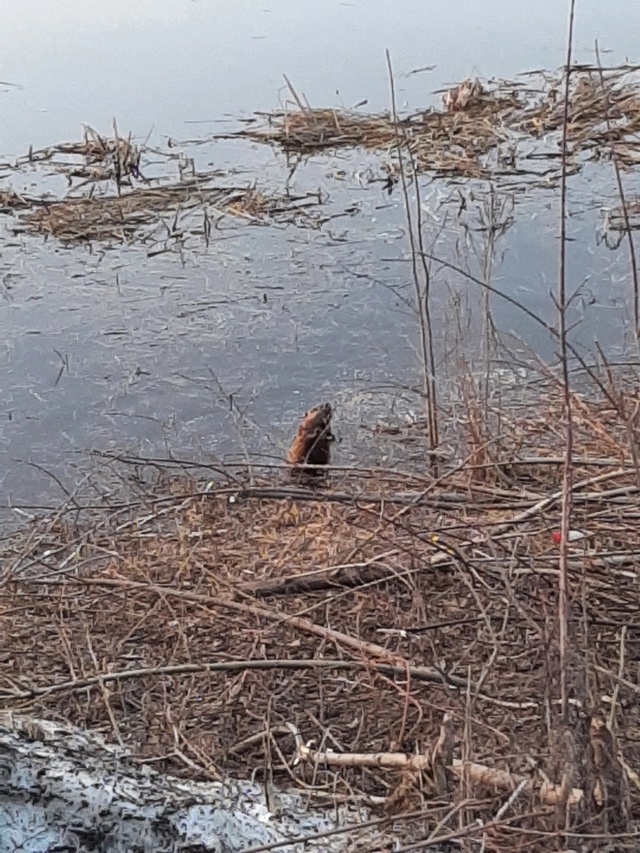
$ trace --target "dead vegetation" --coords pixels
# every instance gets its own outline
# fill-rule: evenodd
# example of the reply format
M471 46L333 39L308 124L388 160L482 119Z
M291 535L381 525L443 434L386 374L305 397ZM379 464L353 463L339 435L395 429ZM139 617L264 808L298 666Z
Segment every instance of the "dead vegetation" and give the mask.
M70 197L60 201L48 202L39 201L33 209L21 215L18 226L13 230L39 233L56 238L66 243L86 241L121 241L130 240L144 230L158 224L159 217L166 216L177 221L179 214L199 209L202 213L200 221L206 237L219 219L225 215L241 218L253 224L292 223L316 228L322 220L309 210L322 204L319 194L293 195L267 195L255 186L239 187L212 186L206 176L176 184L153 188L135 189L119 195Z
M268 127L260 130L243 130L241 134L258 140L277 144L289 153L307 155L323 150L359 146L392 155L397 145L398 135L411 152L420 171L429 171L442 176L457 174L480 178L490 176L487 164L483 164L480 158L497 149L500 144L509 141L501 127L507 114L514 110L514 100L495 95L466 110L453 112L421 111L395 124L390 114L366 115L353 111L307 108L303 111L274 114L268 117Z
M161 238L178 241L193 233L202 234L207 242L222 219L231 217L252 224L292 224L300 227L317 228L325 219L312 209L324 203L320 193L267 192L252 182L244 186L223 184L218 171L197 173L192 162L181 164L179 181L172 181L165 177L151 181L144 177L140 164L145 149L133 143L131 136L120 137L114 121L114 138L103 137L91 128L85 128L83 141L63 143L37 151L32 151L15 165L17 172L28 169L65 176L71 189L63 199L54 195L18 192L11 188L0 191L0 213L11 214L20 213L13 228L14 233L29 232L55 238L67 244L92 241L121 242L139 239L154 242L159 238L152 230L160 226ZM200 213L196 220L185 221L184 214Z
M516 80L466 81L442 93L442 108L423 109L397 121L388 113L373 115L351 110L310 108L294 93L295 109L263 115L264 126L231 134L281 146L288 154L309 155L320 151L361 147L388 155L383 169L390 189L398 178L397 150L399 144L410 156L411 170L448 178L464 177L501 182L555 186L559 178L559 137L563 112L562 77L537 72ZM15 229L44 234L69 243L81 241L122 241L144 236L167 215L177 216L184 210L201 210L203 215L195 230L207 237L217 212L256 224L287 224L315 228L331 217L311 213L308 208L323 202L319 193L296 196L264 190L254 185L244 187L220 185L220 173L199 174L173 150L153 151L154 157L179 165L180 179L148 179L142 170L147 147L134 142L131 135L121 136L115 122L111 138L87 126L81 141L58 144L38 151L32 150L15 165L19 174L26 170L65 176L70 188L66 197L20 192L10 186L0 191L0 213L11 214L24 210ZM568 131L570 169L578 172L585 156L597 160L614 156L621 167L631 168L639 160L640 98L635 65L606 69L603 84L595 67L584 66L573 72L570 119ZM612 228L617 220L614 212L611 217Z
M572 76L569 119L567 130L568 141L575 152L587 152L596 160L608 154L613 145L618 158L624 166L629 167L639 164L638 134L640 130L640 91L637 80L637 66L627 66L608 70L601 81L599 68L590 66L582 66ZM561 130L564 103L560 93L561 80L552 83L546 98L526 111L522 117L524 129L538 136Z
M119 135L115 120L113 126L113 138L103 136L90 126L85 126L83 141L77 142L61 143L48 148L35 151L30 149L27 156L20 162L30 164L46 162L54 164L59 172L66 175L69 179L80 178L86 182L115 181L119 189L125 183L131 184L131 178L145 180L140 172L141 148L133 142L131 134L125 137ZM63 161L55 161L61 157L66 157Z
M619 232L624 232L627 227L627 221L629 229L636 230L640 229L640 198L636 198L626 199L626 215L622 206L616 206L611 210L606 212L606 217L605 224L603 229L605 232L609 229Z
M20 194L12 190L0 190L0 213L7 214L11 214L18 210L28 209L34 202L29 197Z
M575 767L557 762L557 575L563 441L561 401L551 388L537 399L534 416L523 407L506 413L509 441L485 461L452 459L440 473L335 470L325 487L310 489L291 483L284 470L250 483L239 470L230 470L210 484L164 479L135 502L81 512L72 506L3 542L0 610L5 639L0 654L0 707L99 730L157 767L193 778L218 779L229 773L301 789L315 802L359 802L395 819L421 809L422 818L401 838L474 839L487 850L549 850L549 837L559 838L570 811L572 840L604 832L621 834L619 849L633 849L640 810L640 703L638 691L637 568L640 539L638 478L617 413L609 404L576 397L574 511L569 563L577 653L586 661L587 681L572 681Z
M265 115L267 126L242 130L236 135L276 144L289 153L307 155L324 150L359 146L389 153L397 146L397 137L410 153L418 171L437 175L499 179L517 176L549 180L558 180L558 142L563 116L562 76L539 73L523 75L517 80L467 80L443 93L443 107L417 111L396 123L389 113L369 115L354 110L311 108L294 93L294 109ZM635 165L639 160L640 96L635 65L606 69L604 91L595 66L581 66L573 72L568 133L574 169L579 167L579 155L585 154L595 159L608 156L612 143L622 164L628 167ZM606 129L606 115L614 124L613 132Z
M132 749L140 760L191 778L221 779L230 774L298 788L318 803L359 802L396 821L419 812L420 821L400 838L497 851L596 849L592 840L615 838L614 850L636 850L640 819L640 717L637 614L640 543L637 382L617 386L606 368L597 401L553 385L537 389L535 402L513 395L494 413L488 399L466 393L445 439L456 453L425 445L423 468L409 471L336 470L314 490L276 470L255 480L255 469L218 471L213 482L161 478L153 494L142 490L137 501L82 509L76 502L1 544L0 612L7 639L0 651L0 706L97 730ZM508 139L505 129L516 113L529 140L558 132L557 114L519 92L495 97L485 85L463 85L446 96L444 111L386 124L388 150L404 141L418 169L445 150L423 145L416 126L456 144L454 156L487 169L486 156ZM63 240L123 238L127 215L133 232L164 210L185 205L205 190L181 185L156 192L149 188L40 205L23 218L28 225ZM571 601L569 659L561 660L559 577L567 408L572 408L572 508L565 565ZM287 138L316 139L310 151L356 137L358 121L324 113L308 136L310 110L301 108L286 125ZM575 108L568 136L573 157L598 150L590 145L602 127L588 108L590 90L576 74ZM275 214L268 198L255 188L205 198L208 205L255 221ZM629 92L610 115L605 142L612 149L611 120L626 122L621 145L634 121ZM559 696L569 684L569 712L560 723ZM605 99L609 108L619 92L615 80ZM137 479L146 462L130 460Z

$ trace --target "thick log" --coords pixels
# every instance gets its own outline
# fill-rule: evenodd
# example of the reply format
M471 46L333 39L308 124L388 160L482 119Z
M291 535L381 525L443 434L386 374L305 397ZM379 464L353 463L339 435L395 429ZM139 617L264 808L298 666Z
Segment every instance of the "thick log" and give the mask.
M145 851L236 853L280 841L297 839L282 851L343 851L353 836L348 832L302 843L304 838L336 828L335 811L309 810L294 793L275 792L269 810L261 785L228 779L223 783L196 783L166 776L134 761L125 750L108 746L93 734L47 722L0 713L0 852L46 853L68 851L76 853L127 853ZM360 837L372 838L365 829L358 830L356 815L343 809L337 820L351 824Z

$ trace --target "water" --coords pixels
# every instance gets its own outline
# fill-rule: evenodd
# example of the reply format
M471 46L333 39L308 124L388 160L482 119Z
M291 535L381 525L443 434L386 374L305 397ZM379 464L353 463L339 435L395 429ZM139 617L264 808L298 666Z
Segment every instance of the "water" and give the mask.
M37 504L57 500L78 481L89 449L209 458L283 453L298 414L323 398L338 401L343 459L357 459L361 451L360 420L371 420L378 391L417 383L415 322L402 299L412 295L400 193L388 198L377 183L367 187L358 177L377 158L356 152L315 158L292 178L296 190L324 190L337 212L354 203L359 210L315 230L291 227L227 228L214 234L209 248L195 241L183 252L149 256L144 246L73 248L12 232L6 216L0 223L0 335L0 493L1 504ZM15 85L0 88L0 163L49 144L79 139L83 122L109 134L114 116L121 131L164 148L168 140L203 139L260 110L272 110L289 97L283 72L314 106L351 106L365 100L370 111L388 108L389 90L384 51L390 49L403 110L434 104L434 91L471 75L511 77L534 68L556 68L564 61L567 8L554 0L527 5L495 0L424 3L417 0L316 3L300 0L213 2L149 0L104 3L5 0L0 35L1 79ZM583 317L575 339L591 349L595 337L614 352L623 350L629 276L626 248L611 252L596 241L601 203L616 203L612 180L605 168L584 174L571 196L570 286L584 288L576 309ZM499 246L494 283L549 321L555 313L549 295L557 276L557 193L531 193L516 199L513 225ZM577 2L576 58L591 62L597 37L610 64L636 58L640 8L621 0L608 3ZM202 168L236 169L239 184L257 178L265 187L282 188L288 172L283 157L266 146L228 140L180 148ZM498 301L494 306L499 327L546 357L554 355L547 334L512 307ZM441 270L433 287L441 356L457 341L451 314L452 290L463 286L453 274ZM443 182L424 183L424 203L440 217L442 200L457 193ZM448 223L437 241L437 253L455 262L459 233ZM19 177L19 189L34 191L42 179L33 172ZM443 375L453 367L443 360Z

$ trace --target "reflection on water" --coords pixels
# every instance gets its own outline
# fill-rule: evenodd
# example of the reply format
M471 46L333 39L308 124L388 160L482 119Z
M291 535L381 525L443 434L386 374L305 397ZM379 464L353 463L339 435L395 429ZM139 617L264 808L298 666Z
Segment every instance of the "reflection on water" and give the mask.
M207 247L194 242L182 252L149 257L144 247L70 249L13 232L5 218L0 243L0 335L2 502L33 502L59 493L53 481L25 460L44 466L71 486L83 448L114 448L205 457L233 452L283 453L299 412L322 399L338 400L343 422L342 458L359 456L358 422L367 415L374 389L412 385L417 381L415 320L406 303L412 292L400 192L387 197L378 183L367 186L361 175L373 156L352 153L318 157L300 167L290 180L297 190L323 190L336 210L354 209L353 215L337 218L318 231L288 227L220 227ZM440 4L416 2L218 2L162 0L113 0L106 15L102 3L5 0L0 34L1 78L19 86L0 89L0 157L8 159L35 147L76 138L82 121L108 133L115 115L121 129L156 142L202 138L233 118L276 106L284 98L283 71L314 105L354 104L368 98L367 109L384 109L389 102L383 49L392 51L401 100L415 107L431 104L434 90L471 73L510 76L534 67L562 64L566 13L557 0L541 0L522 11L519 4L489 0ZM584 175L572 190L570 285L583 288L573 310L582 320L575 339L592 348L594 336L609 349L622 348L628 277L626 250L611 252L596 243L601 205L616 198L605 169ZM515 197L515 221L497 247L493 281L545 319L554 317L549 293L557 276L557 199L553 191ZM483 264L479 207L467 182L454 186L424 180L423 201L434 253L475 272ZM578 58L591 60L593 37L614 50L607 62L633 56L640 9L621 0L607 4L580 2L576 43ZM281 157L267 147L224 141L181 148L202 169L235 169L238 177L281 189L289 173ZM464 338L455 307L477 299L468 282L435 264L433 287L442 378L456 369L448 355ZM516 334L511 346L553 355L548 336L509 304L493 302L498 328ZM464 223L454 214L465 197ZM28 191L35 177L27 176L21 188Z

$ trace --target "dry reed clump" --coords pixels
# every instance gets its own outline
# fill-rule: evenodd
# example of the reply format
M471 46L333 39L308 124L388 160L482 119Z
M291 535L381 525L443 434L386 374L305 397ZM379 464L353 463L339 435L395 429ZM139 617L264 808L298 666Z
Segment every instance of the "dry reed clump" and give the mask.
M539 404L537 418L511 413L520 449L479 483L471 466L452 465L435 480L426 474L335 472L327 488L305 489L277 474L256 484L233 480L203 490L195 483L175 481L136 505L108 508L83 526L68 511L3 542L0 611L5 639L0 650L0 707L96 728L163 769L197 778L216 778L231 773L297 786L323 801L351 799L383 807L391 815L429 802L428 829L444 834L489 824L493 850L549 850L547 833L556 831L563 768L555 767L557 543L560 493L555 486L561 460L560 405L552 396ZM585 535L570 544L569 569L579 611L574 614L577 643L588 673L587 693L574 696L584 719L588 789L567 794L574 809L582 798L595 802L595 816L577 834L640 820L637 768L640 764L637 606L640 505L636 472L622 449L622 434L612 407L576 399L575 529ZM459 824L445 823L455 803L463 818ZM506 817L495 817L515 789Z
M307 109L303 111L284 114L276 118L276 127L267 137L281 144L283 148L308 152L330 148L353 146L384 148L394 144L395 134L394 127L389 122L386 116L365 116L356 112L339 111L334 109Z
M243 188L211 186L207 180L194 180L154 188L136 189L118 195L73 197L48 203L41 202L33 209L20 216L18 229L54 237L68 243L83 241L123 241L131 238L143 229L157 224L161 215L203 208L243 218L255 223L286 222L313 227L316 221L308 208L317 206L322 202L317 194L298 196L267 195L253 186Z
M491 81L467 80L443 93L443 108L416 112L396 124L390 114L367 115L353 110L311 108L296 97L296 110L267 114L267 127L240 131L237 135L277 144L288 152L306 155L330 148L359 147L390 152L399 142L410 151L417 169L437 174L495 178L521 176L557 178L557 149L554 144L561 129L563 110L561 77L539 74L512 81ZM581 66L573 72L570 120L568 135L574 157L583 152L596 159L608 155L613 144L622 164L630 166L638 162L638 131L640 127L640 93L634 67L624 66L605 70L603 88L597 67ZM540 158L547 163L543 173L534 165ZM534 142L544 137L545 146L541 149ZM607 127L607 118L614 124L611 132Z
M444 93L442 109L420 110L396 123L390 114L368 115L352 110L312 109L296 98L297 110L267 115L267 126L233 134L276 144L290 153L309 154L323 150L358 146L391 154L400 148L410 155L411 170L452 178L459 177L512 181L537 182L549 187L559 179L558 141L563 113L560 78L531 74L516 81L465 81ZM26 208L15 230L28 230L70 242L92 240L130 240L141 230L159 224L160 215L203 206L203 226L193 233L204 233L208 240L211 224L206 207L256 223L290 223L316 229L324 220L305 209L322 202L318 193L295 198L285 194L267 194L256 186L239 189L212 186L214 174L198 175L174 185L165 181L154 187L132 188L134 178L145 180L139 168L143 151L129 137L121 137L115 125L112 139L86 127L83 141L57 145L28 155L17 167L43 163L70 179L79 178L72 195L60 200L21 195L10 189L0 191L0 212L10 214ZM632 66L605 70L601 81L599 69L583 66L573 72L569 133L571 169L579 170L582 155L597 159L615 153L617 163L630 168L639 161L640 92ZM96 193L97 185L114 180L114 195ZM614 210L606 224L614 230L621 221ZM397 166L388 164L388 185L392 188ZM172 239L182 240L180 229L167 228ZM78 187L89 183L91 191L79 197Z
M269 116L269 129L241 132L262 141L275 142L288 151L308 154L325 149L361 146L370 149L390 151L396 147L399 140L409 147L419 168L443 174L461 174L479 177L487 174L486 168L477 159L495 149L498 144L506 139L502 126L519 103L517 94L483 90L482 96L476 95L467 99L466 106L444 111L421 111L395 124L390 114L366 115L353 111L306 108L297 112L279 113ZM462 103L461 95L455 103Z
M580 68L574 76L571 86L570 107L567 138L574 150L590 152L594 160L608 155L612 146L621 165L631 167L639 162L638 141L637 137L640 130L640 94L635 67L624 67L607 71L601 80L599 68L588 66ZM537 137L561 130L564 110L564 103L560 94L562 81L558 79L552 81L546 98L523 113L521 126Z
M119 187L124 182L130 183L132 178L141 178L140 168L141 148L133 142L131 134L125 137L119 135L116 123L114 122L114 137L110 138L103 136L89 126L85 126L83 140L79 142L62 143L37 151L30 150L23 162L34 163L45 161L50 162L59 155L67 157L79 157L80 161L57 163L57 169L71 178L81 178L88 182L115 180Z
M173 183L164 178L153 185L141 174L140 165L143 150L132 142L131 136L120 137L114 122L114 138L103 137L91 128L85 128L83 141L63 143L38 151L32 151L16 165L17 170L46 163L47 169L65 175L71 184L74 178L82 179L66 197L22 195L10 189L0 191L0 212L10 214L25 210L12 230L44 234L67 243L86 241L127 241L160 224L163 213L176 215L200 209L203 215L194 231L187 222L166 224L167 239L179 241L191 233L204 233L207 241L214 226L226 215L257 224L292 224L316 229L323 220L309 210L324 203L320 193L267 193L254 184L245 187L221 186L216 182L220 172L196 173L193 165L187 177L181 169L181 181ZM133 187L133 179L144 181L145 188ZM90 189L81 195L79 189L88 184ZM108 181L116 184L110 192Z

